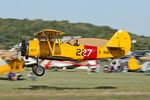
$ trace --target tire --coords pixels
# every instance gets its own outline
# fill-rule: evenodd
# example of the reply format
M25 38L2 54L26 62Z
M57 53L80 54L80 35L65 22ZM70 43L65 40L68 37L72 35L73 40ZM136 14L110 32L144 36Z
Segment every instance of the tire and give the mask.
M45 72L45 69L42 67L37 67L36 66L35 71L34 73L38 76L43 76Z

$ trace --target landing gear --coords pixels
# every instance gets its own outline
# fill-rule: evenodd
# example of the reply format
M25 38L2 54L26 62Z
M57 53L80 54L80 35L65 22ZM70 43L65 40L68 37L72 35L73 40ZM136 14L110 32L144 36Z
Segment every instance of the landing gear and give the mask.
M43 76L45 72L45 69L44 68L40 66L41 67L36 67L34 71L34 73L38 76Z
M39 66L39 60L37 58L37 65L32 67L32 71L35 75L39 76L43 76L45 72L45 69L43 67Z

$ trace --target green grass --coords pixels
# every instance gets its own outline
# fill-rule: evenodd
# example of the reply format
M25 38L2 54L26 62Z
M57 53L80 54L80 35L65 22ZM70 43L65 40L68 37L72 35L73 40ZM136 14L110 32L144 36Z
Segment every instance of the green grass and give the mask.
M5 76L2 75L0 79L0 100L52 100L143 100L149 100L150 96L150 78L149 74L141 73L95 73L87 74L86 72L80 71L74 72L76 71L70 72L54 72L46 71L45 75L41 77L38 77L36 81L33 81L27 78L27 75L28 71L24 71L23 74L25 76L26 80L20 81L8 81Z

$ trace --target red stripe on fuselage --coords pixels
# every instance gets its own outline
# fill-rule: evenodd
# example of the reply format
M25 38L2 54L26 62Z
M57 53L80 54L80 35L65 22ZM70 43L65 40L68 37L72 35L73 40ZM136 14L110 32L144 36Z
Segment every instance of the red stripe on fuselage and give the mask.
M89 60L93 59L97 59L97 47L84 45L84 59Z

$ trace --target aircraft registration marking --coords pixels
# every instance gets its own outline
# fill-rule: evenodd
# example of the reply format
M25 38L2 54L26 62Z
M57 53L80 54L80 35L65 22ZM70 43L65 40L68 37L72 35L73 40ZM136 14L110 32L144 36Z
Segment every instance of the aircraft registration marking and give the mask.
M79 49L75 49L77 50L76 55L77 56L90 56L93 50L94 49L81 49L83 50Z
M85 50L84 55L84 59L97 59L97 47L91 46L86 46L85 44L84 48Z
M84 56L90 56L90 55L92 51L92 49L83 49L84 53Z
M83 56L83 59L97 59L97 47L91 46L84 46L84 49L78 49L80 48L76 49L76 56Z

